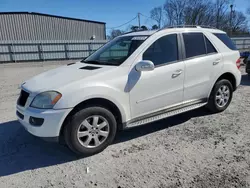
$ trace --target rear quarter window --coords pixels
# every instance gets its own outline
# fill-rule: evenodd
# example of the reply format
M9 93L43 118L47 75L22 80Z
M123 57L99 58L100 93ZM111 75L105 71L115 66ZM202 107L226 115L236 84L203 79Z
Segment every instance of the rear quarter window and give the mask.
M221 33L213 33L216 37L220 39L226 46L232 50L237 50L236 46L235 45L232 41L228 36L227 34Z

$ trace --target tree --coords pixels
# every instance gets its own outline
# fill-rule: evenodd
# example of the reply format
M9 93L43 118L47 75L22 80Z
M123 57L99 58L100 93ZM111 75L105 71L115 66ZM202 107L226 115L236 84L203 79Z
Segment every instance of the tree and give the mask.
M153 25L152 28L152 30L156 30L160 28L156 25Z
M228 22L227 17L227 13L229 6L229 0L216 0L214 7L216 12L215 17L216 22L215 24L216 28L223 28L224 25L225 27L227 20Z
M241 32L245 31L245 33L248 29L247 23L248 24L246 16L241 12L237 11L235 11L232 18L231 27L233 28L231 28L233 33Z
M113 39L118 36L122 35L124 32L124 31L117 29L113 29L108 37L109 40Z
M131 26L131 31L138 31L140 29L139 26Z
M148 30L148 29L144 24L142 27L141 25L141 30Z
M184 13L188 0L166 0L165 4L164 5L164 9L166 14L167 22L168 25L180 25L184 23Z
M159 29L160 27L161 29L161 25L163 20L163 10L162 6L157 7L153 8L150 12L150 18L156 21Z
M131 31L135 31L133 32L143 30L148 30L148 28L144 25L140 26L142 27L136 26L132 26L130 27Z
M244 13L237 11L232 11L231 13L230 4L231 0L173 0L167 0L163 6L165 16L167 25L200 25L213 26L217 28L231 33L233 30L234 34L236 33L245 33L249 30L247 26L248 25L248 21ZM155 8L150 12L156 16L159 10ZM250 15L250 6L248 12ZM156 19L151 16L154 20Z
M208 0L189 0L189 2L186 7L184 12L185 20L185 24L188 25L210 25L214 18L213 9L213 4Z

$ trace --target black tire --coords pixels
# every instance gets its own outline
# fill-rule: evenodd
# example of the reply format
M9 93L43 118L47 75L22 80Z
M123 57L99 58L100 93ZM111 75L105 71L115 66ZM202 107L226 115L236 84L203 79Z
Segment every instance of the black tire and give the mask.
M107 109L103 107L93 106L89 106L91 107L86 107L83 109L74 114L70 117L70 121L68 123L65 127L64 134L65 141L67 145L71 150L77 154L82 156L86 156L93 155L102 151L110 145L113 141L116 135L117 127L117 123L115 118L113 114ZM92 148L84 147L80 142L77 137L78 130L82 122L87 118L95 115L99 115L105 118L107 121L109 125L109 132L108 136L104 142L100 145L94 148Z
M227 109L231 102L233 95L233 89L232 85L230 81L225 79L224 79L217 81L214 86L210 95L207 106L208 110L213 113L218 113L223 111ZM230 94L229 99L226 105L222 107L219 106L216 101L216 95L218 91L223 85L227 86L229 88L229 92Z

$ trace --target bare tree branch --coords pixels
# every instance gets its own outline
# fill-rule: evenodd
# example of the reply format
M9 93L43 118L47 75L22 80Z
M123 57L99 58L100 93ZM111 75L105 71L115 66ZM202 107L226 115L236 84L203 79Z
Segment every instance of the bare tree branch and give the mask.
M160 28L163 20L163 10L161 6L160 7L156 7L151 10L150 13L150 17L157 22L158 28Z
M184 23L184 11L186 7L188 0L166 0L165 5L164 3L164 8L166 15L168 23L166 24L171 25L179 25Z
M115 30L113 29L108 37L109 40L116 38L116 37L121 35L125 32L118 29Z

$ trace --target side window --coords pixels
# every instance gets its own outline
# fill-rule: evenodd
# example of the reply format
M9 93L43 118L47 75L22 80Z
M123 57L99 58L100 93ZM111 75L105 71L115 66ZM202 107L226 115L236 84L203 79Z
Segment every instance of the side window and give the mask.
M232 41L227 35L228 34L220 33L214 33L214 35L222 41L226 46L232 50L237 50L236 46L235 45Z
M217 51L213 45L207 38L208 37L204 36L206 44L207 52L207 54L216 53L217 53Z
M143 60L149 60L153 62L155 66L156 66L179 60L178 55L177 35L178 34L170 34L172 35L167 35L161 38L156 41L144 52L143 56Z
M183 33L183 35L185 46L186 54L186 58L189 58L197 56L204 55L206 54L205 42L204 41L203 33Z

